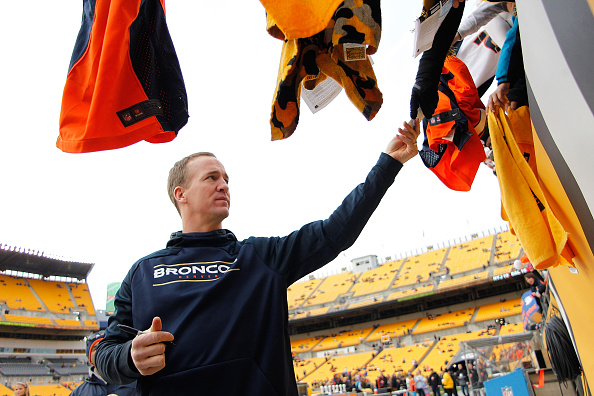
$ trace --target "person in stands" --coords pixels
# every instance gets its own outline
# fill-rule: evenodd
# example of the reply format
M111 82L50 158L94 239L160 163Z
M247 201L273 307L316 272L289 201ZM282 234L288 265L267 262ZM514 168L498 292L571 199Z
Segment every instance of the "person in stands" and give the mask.
M224 394L251 396L280 395L294 396L298 394L291 354L288 327L287 287L331 261L354 243L405 162L417 155L418 119L414 128L406 123L391 140L364 182L355 188L329 218L309 223L284 237L250 237L241 241L221 224L230 215L230 177L222 163L211 153L196 153L178 161L169 173L168 193L182 219L182 230L173 233L165 248L140 259L132 266L115 297L115 312L109 319L104 339L98 344L95 363L100 375L110 383L123 384L137 380L137 395L195 394L210 395ZM270 191L265 192L270 201L270 212L261 215L281 215L278 199L283 192L274 191L274 180L270 180ZM120 330L120 323L143 331L134 336ZM316 177L332 177L332 173L321 166ZM394 207L394 223L398 217L398 212L411 209ZM235 379L229 382L229 373L233 373ZM325 192L319 191L317 195L322 199ZM164 344L175 340L175 345Z
M14 387L13 389L14 393L14 396L30 396L30 392L28 384L24 382L17 382Z

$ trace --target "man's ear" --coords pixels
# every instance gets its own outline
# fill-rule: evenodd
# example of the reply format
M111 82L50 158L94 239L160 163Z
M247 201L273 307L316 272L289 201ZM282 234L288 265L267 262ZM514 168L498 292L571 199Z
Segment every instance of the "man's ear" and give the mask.
M186 203L185 190L183 187L179 186L177 186L174 190L174 197L178 203Z

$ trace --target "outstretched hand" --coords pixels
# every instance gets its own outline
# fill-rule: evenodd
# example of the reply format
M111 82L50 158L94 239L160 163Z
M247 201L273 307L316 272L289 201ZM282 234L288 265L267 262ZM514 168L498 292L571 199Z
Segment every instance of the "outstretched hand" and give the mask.
M420 121L415 118L414 128L405 122L403 124L403 128L398 128L398 133L389 143L385 151L385 153L391 156L403 164L418 154L417 139L420 134Z
M159 371L165 367L165 351L166 345L162 342L173 341L174 337L171 333L162 331L162 323L160 317L154 317L150 328L143 334L139 335L132 340L131 355L132 359L136 367L143 376L151 375Z

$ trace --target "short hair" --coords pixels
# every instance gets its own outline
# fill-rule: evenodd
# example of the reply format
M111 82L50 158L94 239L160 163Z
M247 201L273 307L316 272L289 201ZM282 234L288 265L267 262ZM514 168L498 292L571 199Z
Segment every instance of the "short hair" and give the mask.
M191 154L176 162L169 172L167 189L169 197L179 214L181 215L178 205L175 199L174 192L175 188L179 186L183 187L187 187L188 181L187 163L194 158L203 156L207 156L216 158L215 154L208 152L196 152L198 153Z

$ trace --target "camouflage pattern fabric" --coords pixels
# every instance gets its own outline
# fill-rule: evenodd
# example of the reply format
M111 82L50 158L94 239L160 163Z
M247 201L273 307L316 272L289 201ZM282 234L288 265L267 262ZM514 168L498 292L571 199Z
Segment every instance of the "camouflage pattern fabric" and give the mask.
M367 45L366 54L371 55L377 51L381 35L381 12L379 0L346 0L338 8L325 29L308 38L287 39L270 15L267 15L267 29L270 35L284 41L272 108L271 121L272 141L287 138L293 134L298 124L301 88L312 89L329 77L337 81L345 90L350 100L368 121L373 119L383 103L382 93L379 89L370 59L366 55L363 60L345 61L344 44L351 43Z

